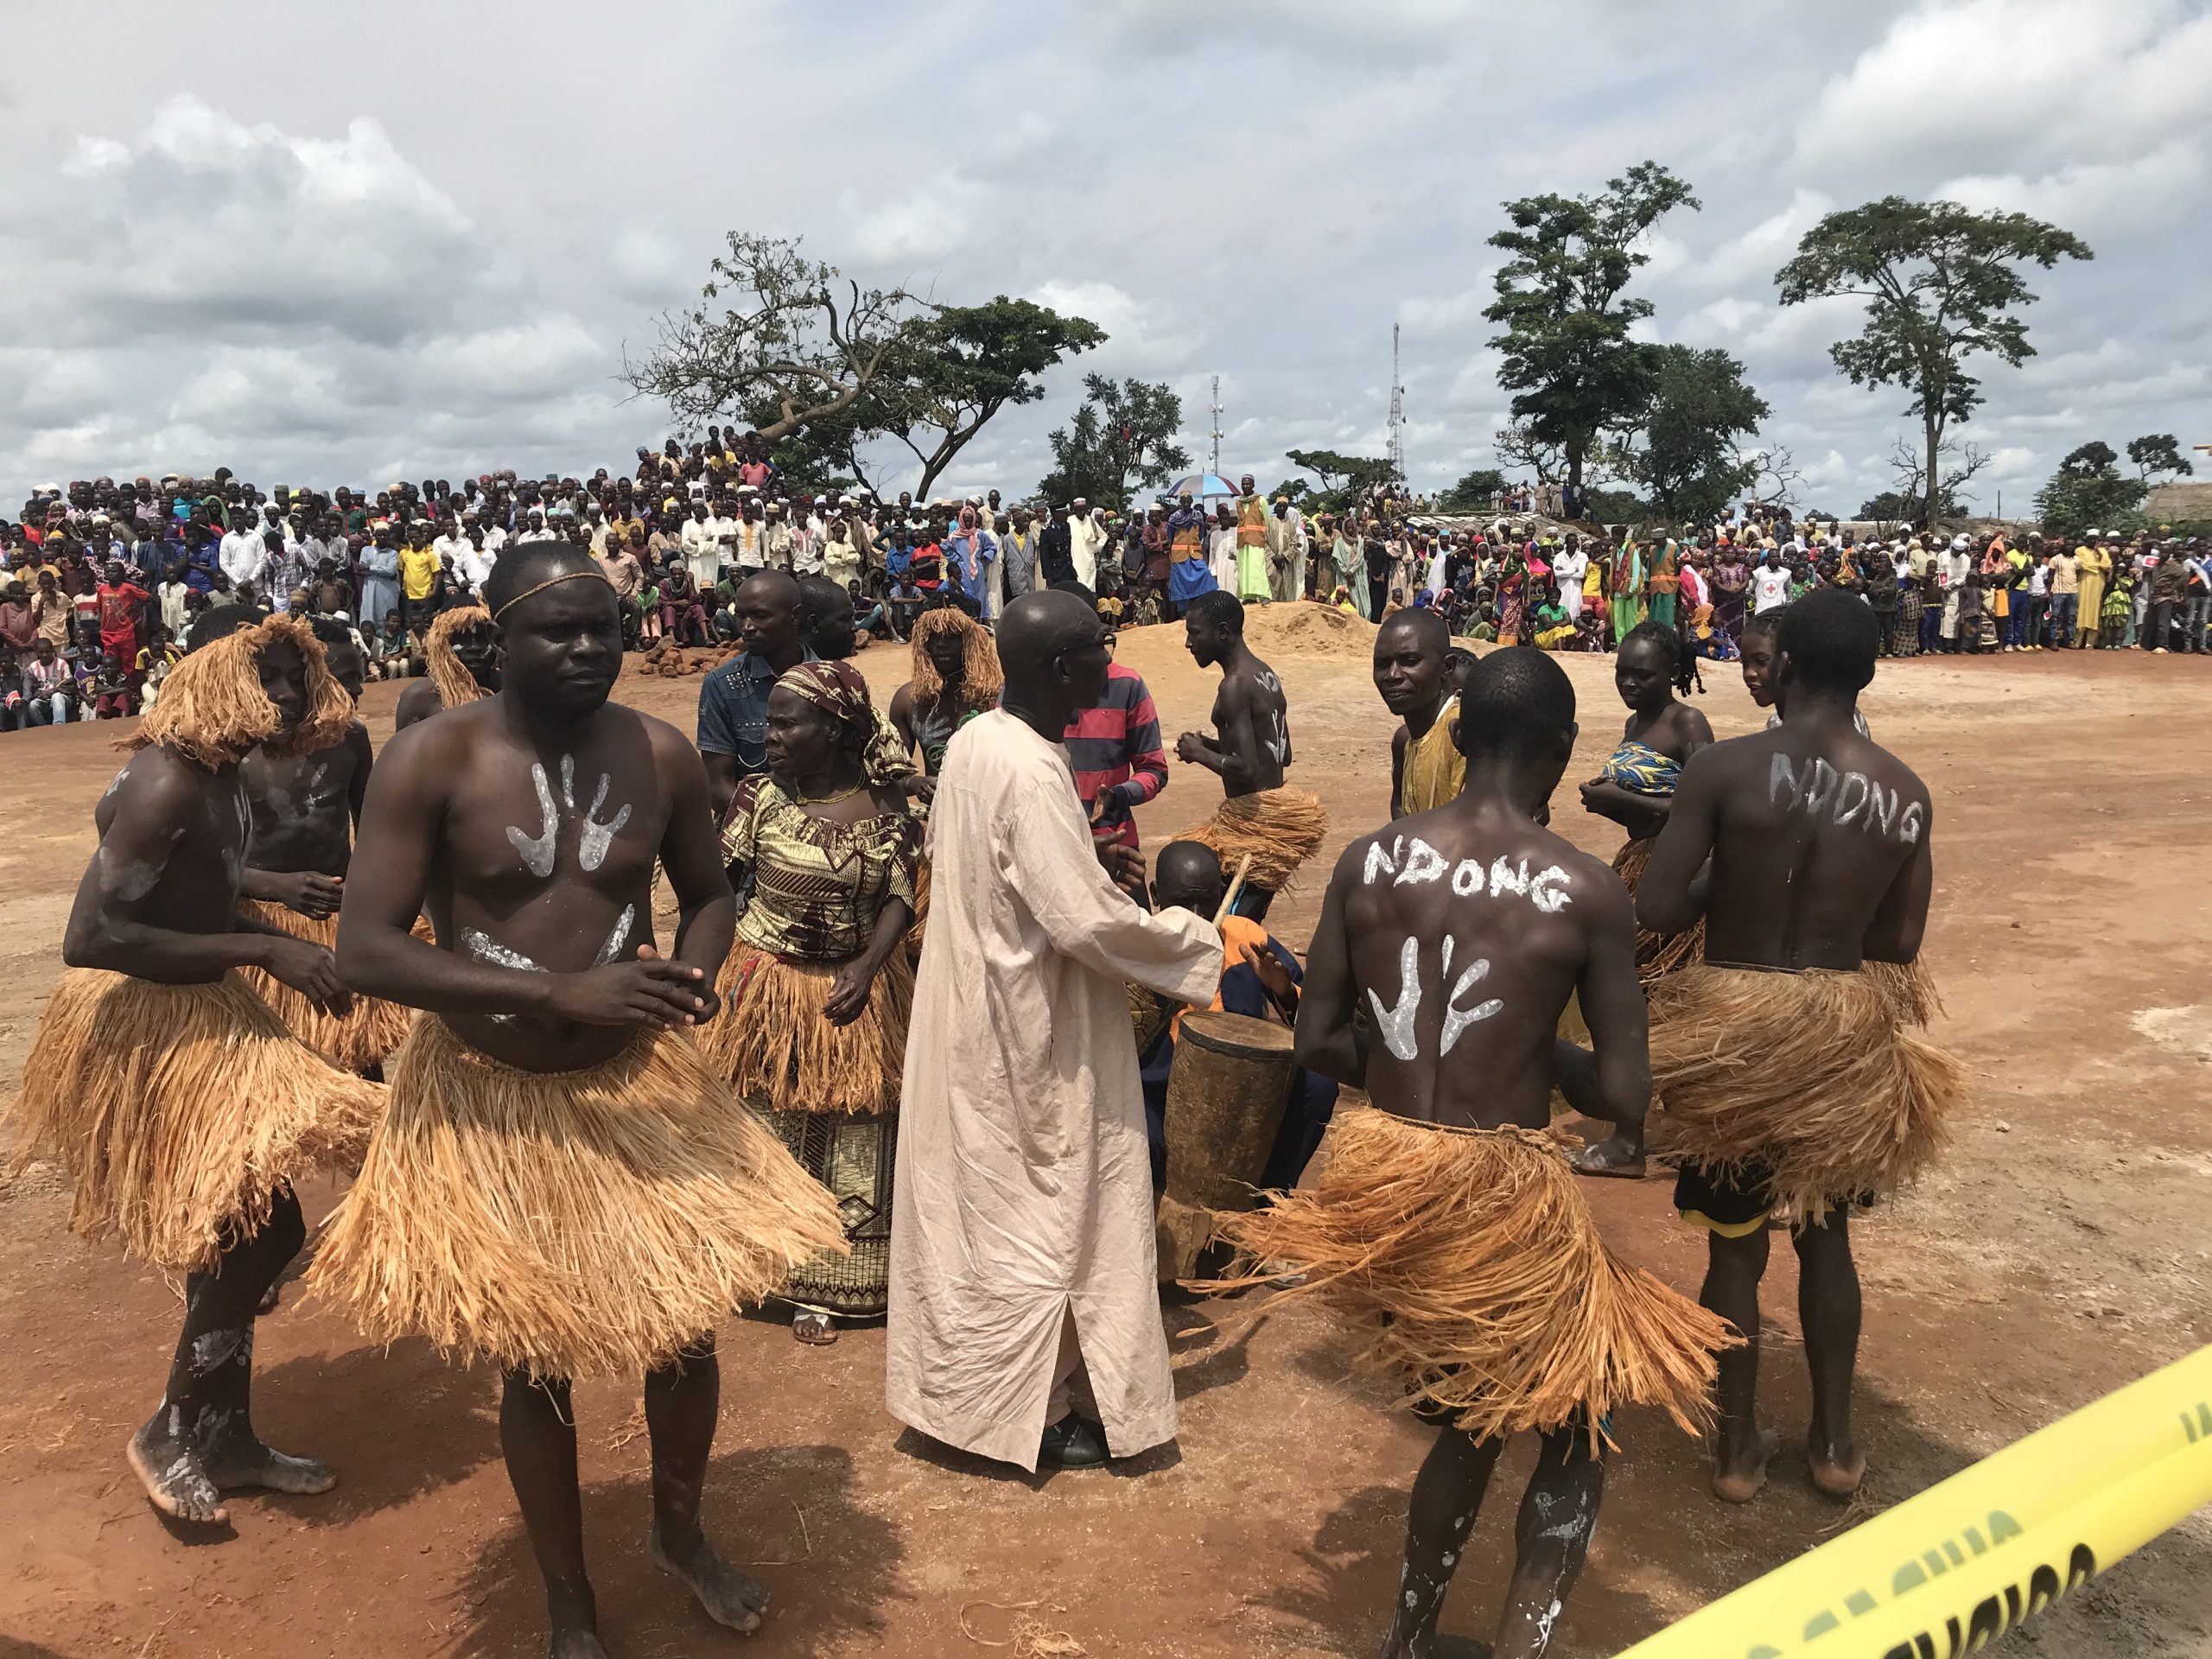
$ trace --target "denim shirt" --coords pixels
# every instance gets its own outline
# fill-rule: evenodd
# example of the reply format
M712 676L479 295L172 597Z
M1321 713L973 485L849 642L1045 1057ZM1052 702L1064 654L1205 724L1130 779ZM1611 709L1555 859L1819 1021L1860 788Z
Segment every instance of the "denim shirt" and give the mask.
M696 746L702 753L727 754L737 759L741 777L766 771L765 735L768 696L779 675L765 658L745 651L702 680L698 707ZM810 649L803 660L817 660Z

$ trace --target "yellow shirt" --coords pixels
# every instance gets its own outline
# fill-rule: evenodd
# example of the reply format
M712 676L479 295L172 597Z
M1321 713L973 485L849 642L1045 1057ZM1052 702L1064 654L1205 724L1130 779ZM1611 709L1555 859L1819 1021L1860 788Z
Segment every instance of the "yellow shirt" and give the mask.
M1465 763L1453 740L1452 729L1459 715L1457 698L1447 698L1427 733L1408 742L1403 761L1398 800L1402 816L1427 811L1457 798L1464 787Z
M404 596L410 601L427 600L432 595L442 564L440 556L429 547L408 547L400 551L400 566Z

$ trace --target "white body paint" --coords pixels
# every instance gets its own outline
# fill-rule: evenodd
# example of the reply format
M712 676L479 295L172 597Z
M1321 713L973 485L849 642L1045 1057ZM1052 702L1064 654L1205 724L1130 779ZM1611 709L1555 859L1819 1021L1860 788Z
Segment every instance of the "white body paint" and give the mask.
M1372 988L1368 994L1378 1031L1389 1052L1401 1062L1413 1063L1420 1058L1416 1020L1424 996L1420 968L1420 941L1409 936L1402 944L1399 955L1401 985L1397 1002L1387 1007ZM1459 1000L1486 977L1491 965L1488 958L1478 958L1463 971L1446 995L1438 1057L1448 1056L1468 1026L1497 1015L1503 1005L1500 999L1489 999L1466 1009L1457 1006ZM1445 936L1440 978L1449 979L1457 940L1453 936Z
M518 826L508 826L506 835L531 873L542 880L550 878L555 870L563 812L575 810L574 757L563 754L560 762L561 793L557 805L544 766L534 762L530 769L542 821L536 836ZM630 820L633 808L628 804L621 804L611 819L599 819L611 786L611 774L601 772L591 806L585 810L578 837L579 866L588 874L601 867L613 839Z
M1363 869L1363 885L1371 886L1386 875L1394 886L1419 885L1449 879L1450 890L1459 898L1476 898L1486 892L1493 899L1510 894L1527 899L1545 914L1555 913L1572 902L1571 878L1562 867L1554 865L1531 875L1526 857L1511 865L1501 855L1485 868L1478 858L1464 859L1453 866L1421 837L1394 836L1387 852L1379 839L1370 845Z
M1787 755L1777 752L1770 757L1769 784L1770 804L1815 817L1827 811L1835 827L1848 828L1853 824L1899 845L1916 845L1923 829L1924 810L1921 802L1903 803L1900 791L1885 791L1882 785L1858 771L1840 772L1824 758L1816 756L1802 772Z

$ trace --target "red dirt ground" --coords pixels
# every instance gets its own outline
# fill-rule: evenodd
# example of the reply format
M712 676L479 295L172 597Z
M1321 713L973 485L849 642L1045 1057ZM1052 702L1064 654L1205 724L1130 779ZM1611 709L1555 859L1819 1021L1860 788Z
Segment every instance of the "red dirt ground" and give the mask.
M1758 1504L1726 1510L1707 1498L1697 1447L1647 1414L1628 1414L1592 1564L1563 1618L1557 1654L1604 1656L2039 1426L2210 1340L2212 969L2202 741L2212 689L2202 663L2126 654L1921 661L1885 667L1866 700L1872 728L1931 782L1940 883L1928 951L1950 1003L1944 1036L1974 1066L1979 1092L1948 1165L1859 1237L1868 1301L1859 1410L1867 1489L1848 1510L1817 1499L1787 1450ZM1180 1444L1120 1470L1033 1480L927 1448L882 1413L880 1331L807 1350L766 1320L726 1329L722 1423L708 1491L709 1524L773 1589L770 1623L742 1644L708 1624L645 1560L646 1460L634 1385L579 1387L588 1535L607 1639L620 1659L699 1655L1362 1656L1374 1651L1395 1586L1406 1489L1428 1438L1347 1369L1321 1315L1243 1302L1168 1310L1184 1410ZM52 1172L34 1166L0 1195L0 1656L524 1656L543 1651L541 1594L499 1459L492 1372L448 1369L416 1344L374 1351L328 1310L292 1301L262 1326L257 1420L273 1443L332 1461L343 1484L327 1497L234 1500L234 1534L205 1544L165 1530L123 1466L122 1442L153 1405L179 1313L175 1288L113 1249L75 1242ZM84 726L0 739L0 1099L12 1091L91 839L91 807L115 767L109 729ZM1330 845L1277 912L1277 931L1303 944L1329 856L1386 814L1389 723L1368 681L1361 628L1305 606L1253 625L1294 696L1294 781L1322 790L1335 822ZM2013 1640L2013 1650L2085 1659L2212 1655L2212 1530L2200 1516L2105 1575ZM1592 1190L1603 1225L1628 1255L1694 1292L1702 1256L1657 1180ZM1500 1473L1444 1620L1446 1630L1488 1636L1509 1562L1512 1509L1529 1452L1518 1447ZM1769 1282L1766 1412L1788 1442L1807 1416L1789 1251L1777 1249ZM1150 679L1170 736L1202 721L1212 692L1166 629L1123 636L1121 658ZM1619 729L1606 659L1567 658L1584 699L1580 779ZM1211 779L1182 766L1142 823L1152 842L1211 810ZM697 683L627 677L622 695L688 728ZM1709 669L1704 707L1724 737L1756 723L1733 670ZM1561 796L1565 832L1609 854L1618 835ZM880 696L904 677L903 653L879 647L861 660ZM394 688L372 688L364 712L386 734Z

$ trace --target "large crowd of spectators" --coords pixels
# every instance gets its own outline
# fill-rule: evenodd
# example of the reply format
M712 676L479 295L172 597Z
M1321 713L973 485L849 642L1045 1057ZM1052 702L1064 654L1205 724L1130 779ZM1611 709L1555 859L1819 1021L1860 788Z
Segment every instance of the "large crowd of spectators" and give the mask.
M949 502L793 487L756 435L711 427L703 440L640 448L628 471L526 479L512 470L377 489L258 487L219 467L212 476L86 480L35 493L14 524L0 519L0 730L136 713L154 701L197 612L224 600L341 620L356 631L372 677L421 673L424 632L441 611L472 601L506 544L559 537L588 544L620 598L631 646L728 645L738 637L737 588L754 571L779 569L845 588L861 634L903 639L925 609L950 604L988 620L1008 598L1052 582L1081 582L1122 624L1176 615L1174 527L1203 518L1224 588L1237 582L1238 522L1229 504L1166 504L1124 516L1084 501L1007 507L997 491ZM2101 647L2204 652L2212 606L2212 560L2193 537L1859 537L1755 508L1694 531L1600 537L1498 518L1485 531L1443 529L1402 494L1378 493L1352 511L1306 517L1281 496L1268 505L1262 595L1313 598L1376 619L1402 605L1435 607L1460 635L1603 652L1646 619L1676 626L1691 650L1732 657L1746 617L1822 584L1853 591L1884 616L1890 654Z

